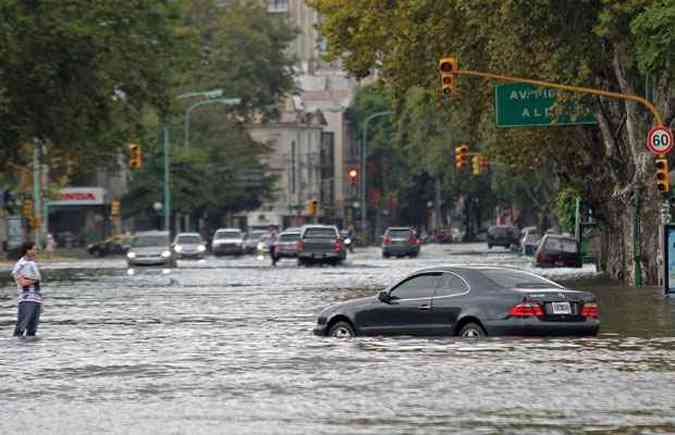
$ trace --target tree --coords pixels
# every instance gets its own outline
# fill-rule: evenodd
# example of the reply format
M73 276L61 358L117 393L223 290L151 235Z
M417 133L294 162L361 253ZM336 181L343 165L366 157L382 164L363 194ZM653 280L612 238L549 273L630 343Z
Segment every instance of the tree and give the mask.
M25 157L16 153L17 145L38 141L49 146L50 152L61 152L87 163L117 160L108 158L123 148L131 137L141 134L143 126L138 120L143 109L149 105L165 111L168 106L168 75L164 72L171 68L179 46L174 24L181 7L181 1L169 2L158 0L122 0L114 2L92 2L88 0L70 0L66 2L57 0L25 1L0 0L0 110L4 126L0 134L0 167L9 162L19 162Z
M674 74L672 52L675 35L669 31L675 23L674 4L660 0L639 0L628 2L552 0L528 1L471 0L398 2L381 2L374 0L356 0L346 3L336 0L311 0L324 18L322 30L330 46L329 56L343 59L345 67L360 78L377 68L398 97L414 85L438 90L437 61L450 52L460 58L461 68L519 76L610 90L632 95L644 84L647 72L653 85L656 105L666 124L671 126L675 112L673 89ZM525 161L536 155L553 163L563 185L583 184L587 199L606 225L604 266L611 277L634 281L633 219L638 212L643 222L654 223L642 226L642 269L649 284L657 282L657 264L654 247L658 245L657 209L659 200L651 182L650 156L644 150L645 131L654 121L648 111L634 103L602 98L576 97L579 102L590 106L598 121L598 127L551 128L544 131L531 129L498 134L492 129L479 129L485 136L478 139L501 151L493 154L499 156L519 150ZM458 94L452 102L467 111L479 111L481 127L493 117L491 90L479 80L460 78ZM635 195L640 195L643 207L634 211L631 206Z

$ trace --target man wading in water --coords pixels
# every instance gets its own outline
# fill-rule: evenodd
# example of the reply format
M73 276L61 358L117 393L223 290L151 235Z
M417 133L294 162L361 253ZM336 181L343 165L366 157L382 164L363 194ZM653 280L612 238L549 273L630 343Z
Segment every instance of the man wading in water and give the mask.
M22 337L26 332L26 336L35 336L37 331L41 309L42 299L40 291L40 283L41 277L36 263L37 249L35 242L27 242L22 245L20 252L22 256L13 269L11 273L18 287L20 293L18 304L17 321L13 336Z

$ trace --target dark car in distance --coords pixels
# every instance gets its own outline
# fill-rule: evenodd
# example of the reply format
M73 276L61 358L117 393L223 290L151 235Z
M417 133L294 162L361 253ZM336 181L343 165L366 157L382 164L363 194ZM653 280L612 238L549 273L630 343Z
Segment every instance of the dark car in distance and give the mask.
M488 228L486 239L488 248L489 250L494 246L502 246L508 249L513 244L518 243L518 237L519 231L516 227L508 225L495 225Z
M125 235L116 235L99 242L90 244L87 247L87 252L91 255L101 257L109 255L123 255L127 253L132 240L131 236Z
M273 243L274 249L274 254L277 259L286 258L297 258L298 254L298 242L300 239L300 231L298 230L285 231L281 232L277 238Z
M583 264L579 243L574 237L558 234L545 234L541 240L535 254L535 266L540 267L567 267L580 268Z
M376 295L335 304L321 311L313 331L316 335L340 337L384 335L419 335L475 337L488 336L595 336L599 330L598 307L595 296L589 292L573 290L535 274L516 269L493 266L469 266L464 265L423 269L412 274Z
M300 239L297 243L298 259L298 265L305 265L328 263L334 265L341 263L346 257L346 250L337 227L330 225L306 225L301 228L300 235Z
M421 243L416 237L415 230L409 227L388 227L385 231L382 243L382 258L388 258L392 256L401 257L407 256L414 257L419 256Z

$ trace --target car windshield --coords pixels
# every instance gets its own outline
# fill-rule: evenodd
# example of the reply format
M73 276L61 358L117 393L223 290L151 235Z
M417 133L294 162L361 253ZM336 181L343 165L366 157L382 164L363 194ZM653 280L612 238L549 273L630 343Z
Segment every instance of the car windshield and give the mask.
M552 288L550 287L562 288L561 286L538 276L518 271L499 269L485 269L480 272L496 285L500 287L509 289L518 288Z
M197 244L202 243L201 237L194 235L181 235L177 237L176 243L183 244Z
M410 239L412 235L412 231L408 229L399 229L395 230L389 230L389 236L393 239Z
M304 237L307 238L315 238L332 239L336 239L336 231L331 228L310 228L306 230Z
M217 232L215 235L215 239L241 239L243 234L239 231L223 231L221 232Z
M169 245L167 236L161 236L140 236L133 239L132 246L136 248L147 247L154 247L165 246Z
M285 242L298 241L300 237L300 233L288 233L284 234L280 234L280 241Z
M553 251L569 253L577 253L577 245L576 240L571 239L555 238L548 238L545 243L544 248L548 251Z

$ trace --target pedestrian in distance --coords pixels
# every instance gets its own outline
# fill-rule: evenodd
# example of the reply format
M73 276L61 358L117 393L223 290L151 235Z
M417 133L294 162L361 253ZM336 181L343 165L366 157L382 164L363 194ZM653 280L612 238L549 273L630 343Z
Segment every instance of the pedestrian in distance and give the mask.
M269 236L267 240L268 251L270 255L272 263L272 266L276 266L276 264L278 260L278 258L275 251L275 244L277 237L277 235L276 228L272 227L271 226Z
M41 287L40 289L41 276L36 262L37 258L37 247L35 242L25 242L21 247L20 253L21 257L14 267L11 273L17 285L19 294L18 302L16 327L13 335L18 337L27 336L35 336L38 328L42 302Z

